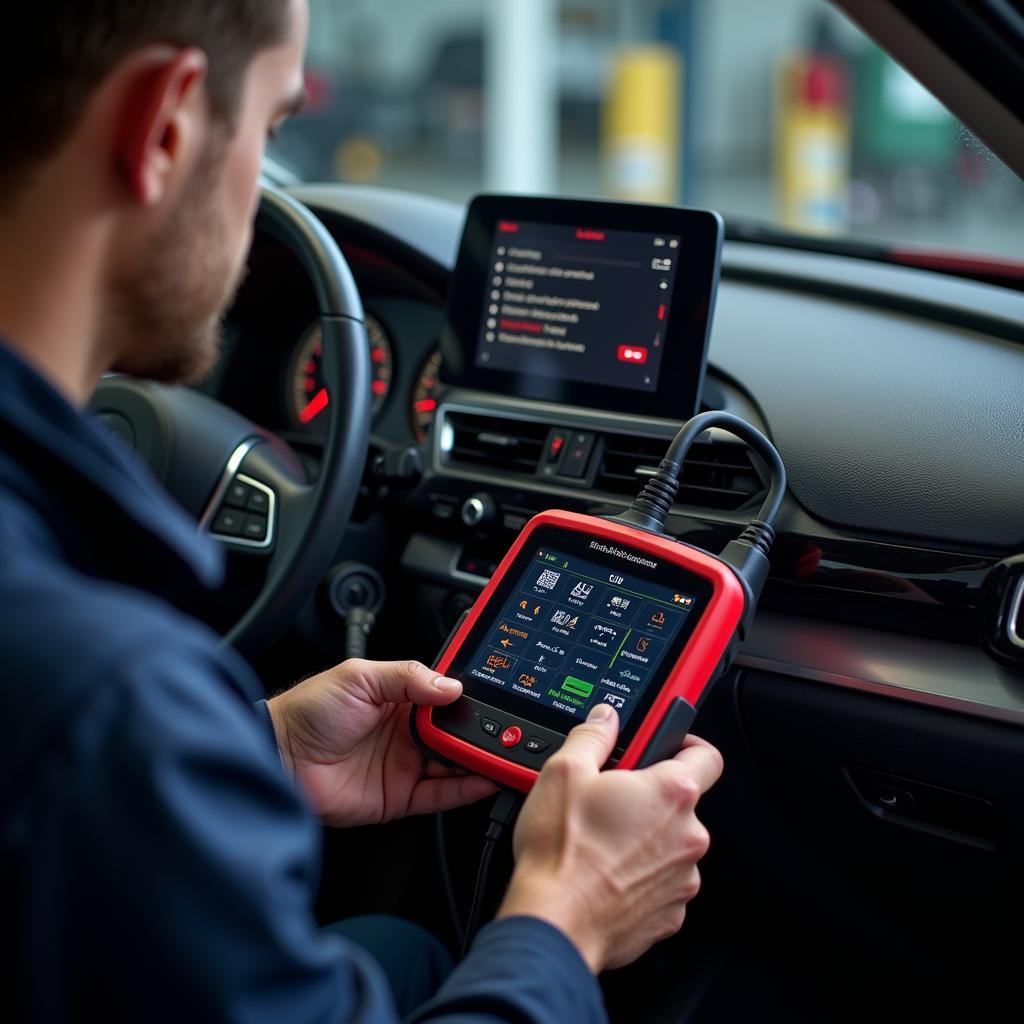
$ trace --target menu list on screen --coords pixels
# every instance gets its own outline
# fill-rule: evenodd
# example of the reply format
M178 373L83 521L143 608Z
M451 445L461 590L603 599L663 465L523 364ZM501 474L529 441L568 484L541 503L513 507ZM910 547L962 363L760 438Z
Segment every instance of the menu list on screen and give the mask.
M665 655L689 615L695 611L696 597L554 550L538 549L482 642L462 669L462 673L575 718L584 718L594 704L604 701L617 709L624 728L644 690L657 673Z
M545 223L499 220L496 225L490 257L487 291L476 350L476 366L537 377L656 392L682 241L677 236Z

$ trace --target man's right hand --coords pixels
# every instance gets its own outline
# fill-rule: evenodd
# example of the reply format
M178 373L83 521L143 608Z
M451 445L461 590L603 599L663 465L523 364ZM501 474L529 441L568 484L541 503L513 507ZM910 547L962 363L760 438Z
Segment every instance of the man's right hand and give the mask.
M709 847L709 834L694 814L697 801L719 778L723 765L721 756L711 744L690 735L675 758L635 771L600 771L612 751L618 731L618 716L609 705L597 704L585 723L571 731L561 749L547 762L521 812L514 834L516 867L498 918L524 914L545 920L562 930L574 943L594 973L631 963L656 942L677 932L683 924L687 903L697 894L700 882L697 864Z

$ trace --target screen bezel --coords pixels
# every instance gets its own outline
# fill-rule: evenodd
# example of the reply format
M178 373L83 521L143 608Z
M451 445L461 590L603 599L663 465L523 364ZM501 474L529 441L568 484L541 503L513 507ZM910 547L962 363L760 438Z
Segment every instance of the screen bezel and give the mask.
M449 385L557 403L683 420L697 413L706 369L708 344L718 281L724 223L718 214L708 210L584 200L487 195L476 197L470 204L454 271L450 278L445 321L441 332L442 380ZM654 392L567 380L538 379L528 374L485 368L475 364L481 322L487 298L491 252L499 219L679 236L677 267L657 388Z
M634 577L692 594L698 599L695 608L686 617L679 632L667 648L661 664L638 699L626 725L620 732L616 745L616 756L621 756L638 731L707 610L715 591L714 583L702 575L662 558L654 571L589 549L593 535L545 524L537 528L509 566L446 669L446 674L462 681L465 695L521 719L564 735L584 720L535 703L529 699L489 684L465 671L467 660L489 635L528 565L533 561L537 549L551 548L615 571L626 571ZM640 557L650 557L650 553L615 541L617 546Z

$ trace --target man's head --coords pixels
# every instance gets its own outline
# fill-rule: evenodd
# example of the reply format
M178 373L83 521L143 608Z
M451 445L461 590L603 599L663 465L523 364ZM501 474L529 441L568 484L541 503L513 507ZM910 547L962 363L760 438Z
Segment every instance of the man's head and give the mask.
M207 369L215 355L219 319L240 279L255 209L259 168L267 134L302 102L302 66L308 14L305 0L34 0L19 12L19 32L5 32L0 47L0 235L18 223L25 208L38 209L46 191L71 188L77 223L67 224L69 240L77 231L88 234L96 259L95 290L103 295L95 326L108 363L127 372L166 380L191 379Z

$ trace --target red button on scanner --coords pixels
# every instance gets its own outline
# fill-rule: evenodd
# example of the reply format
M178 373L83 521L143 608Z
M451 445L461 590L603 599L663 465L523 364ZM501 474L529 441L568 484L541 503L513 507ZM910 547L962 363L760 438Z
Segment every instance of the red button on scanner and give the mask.
M618 360L627 363L641 364L646 363L648 356L648 349L642 346L626 345L620 345L617 352Z
M517 726L509 726L501 735L500 740L503 746L507 748L515 747L522 740L522 730Z

